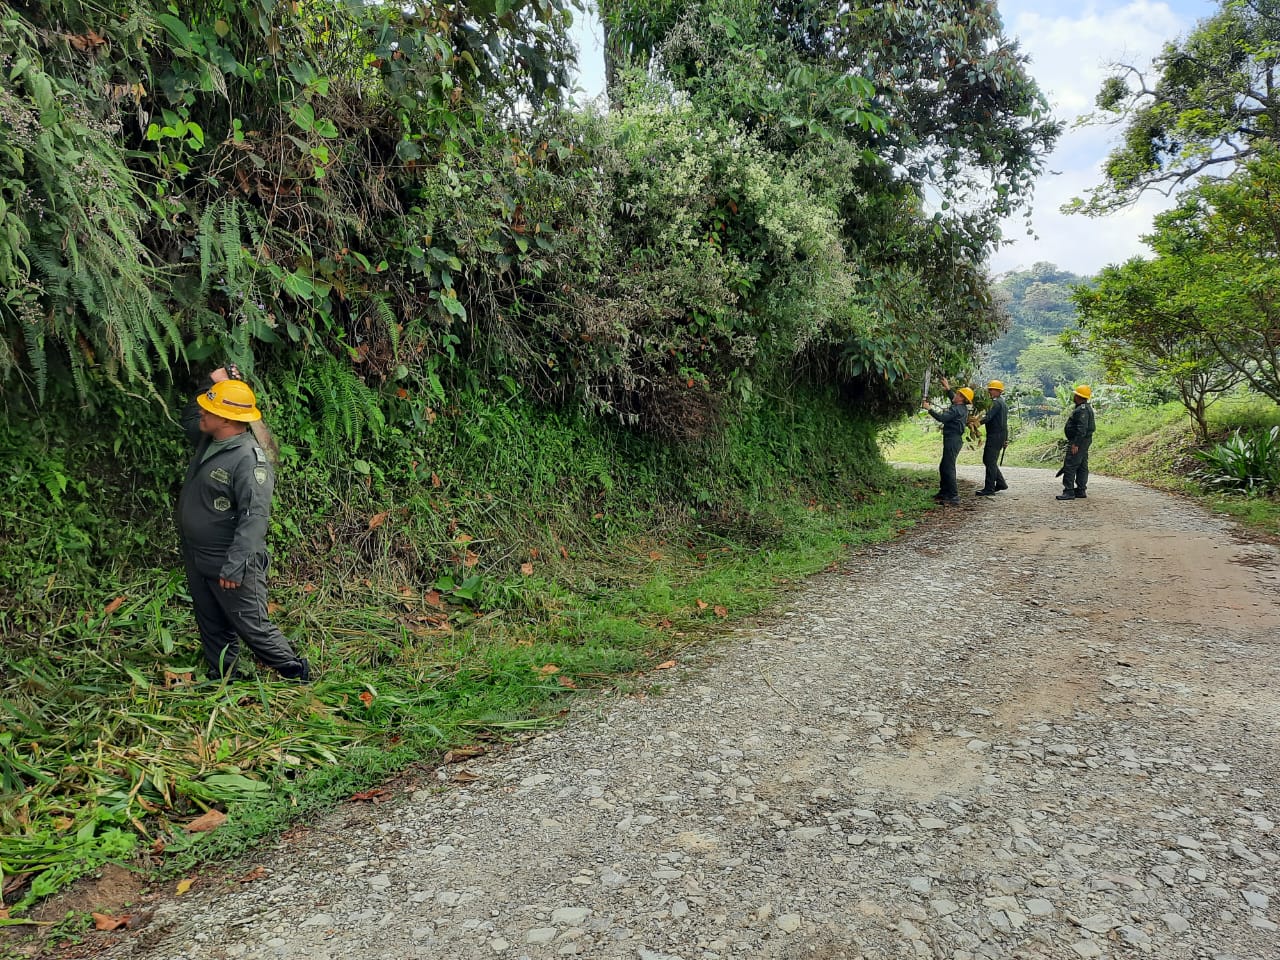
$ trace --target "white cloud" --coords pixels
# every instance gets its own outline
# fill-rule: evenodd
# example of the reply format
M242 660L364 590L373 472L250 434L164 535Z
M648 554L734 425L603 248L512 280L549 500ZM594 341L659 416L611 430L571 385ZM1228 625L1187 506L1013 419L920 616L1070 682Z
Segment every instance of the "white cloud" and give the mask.
M1032 5L1016 2L1002 4L1008 34L1017 37L1031 58L1030 71L1045 92L1057 115L1070 125L1048 163L1048 170L1037 186L1030 224L1037 236L1029 238L1021 218L1005 223L1006 236L1013 242L992 256L992 269L998 272L1046 260L1079 274L1092 274L1105 265L1147 252L1139 237L1150 230L1152 216L1171 205L1171 200L1149 195L1128 209L1102 219L1060 214L1059 207L1101 182L1101 165L1119 133L1115 128L1069 128L1078 117L1092 110L1094 96L1113 63L1124 62L1146 69L1163 44L1184 35L1198 17L1207 16L1215 5L1204 3L1190 15L1175 12L1168 3L1140 0L1109 8L1104 4L1088 3L1076 12L1054 13L1055 8L1067 10L1068 4L1042 2Z

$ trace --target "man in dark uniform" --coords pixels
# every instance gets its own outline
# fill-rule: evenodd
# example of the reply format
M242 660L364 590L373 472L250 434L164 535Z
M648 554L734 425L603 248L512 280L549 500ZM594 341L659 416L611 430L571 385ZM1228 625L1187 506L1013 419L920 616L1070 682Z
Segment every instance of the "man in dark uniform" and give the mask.
M266 580L267 568L266 536L274 484L274 470L247 425L261 418L252 389L220 368L212 373L203 388L183 413L182 425L196 448L178 499L177 524L190 595L206 661L216 677L235 676L240 639L244 641L256 658L287 679L310 681L310 667L268 617Z
M1091 390L1088 385L1077 385L1073 395L1075 407L1065 423L1064 431L1068 446L1062 473L1064 489L1062 494L1057 496L1056 500L1070 500L1086 498L1086 491L1089 474L1088 465L1088 453L1095 430L1094 412L1090 404Z
M1002 398L1004 387L1003 381L993 380L988 383L987 388L992 403L980 421L986 428L983 456L983 462L985 469L985 480L983 488L977 491L977 496L993 496L998 492L1009 488L998 465L1002 452L1008 441L1008 412L1006 403Z
M923 408L936 420L942 424L943 452L939 465L940 489L933 499L949 505L960 505L956 474L956 460L963 445L963 438L968 420L968 408L966 404L972 401L973 391L965 386L954 391L951 405L946 411L939 413L933 410L930 402L926 399L922 401ZM951 390L947 380L944 376L941 380L944 389Z

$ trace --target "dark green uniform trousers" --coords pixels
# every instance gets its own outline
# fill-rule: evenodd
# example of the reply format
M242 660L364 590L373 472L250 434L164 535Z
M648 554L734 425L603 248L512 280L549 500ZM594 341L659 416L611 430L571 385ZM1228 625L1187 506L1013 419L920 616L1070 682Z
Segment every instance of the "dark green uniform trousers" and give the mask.
M952 436L944 434L943 441L943 451L939 466L939 499L950 502L957 501L959 496L957 478L956 463L963 446L963 435Z
M1078 495L1086 492L1089 476L1089 449L1092 441L1085 441L1077 444L1078 452L1073 455L1070 451L1070 443L1065 457L1062 478L1065 493Z
M275 669L283 678L309 680L309 670L279 629L270 621L267 610L266 555L260 554L251 558L246 567L245 581L233 591L222 588L217 577L209 578L199 572L189 551L183 550L184 561L191 598L205 658L215 676L234 676L240 641L242 637L254 656L266 666Z
M989 433L984 446L982 458L985 470L985 480L983 489L989 492L1007 489L1008 486L999 465L1000 456L1006 442L1006 438L998 436L992 437Z

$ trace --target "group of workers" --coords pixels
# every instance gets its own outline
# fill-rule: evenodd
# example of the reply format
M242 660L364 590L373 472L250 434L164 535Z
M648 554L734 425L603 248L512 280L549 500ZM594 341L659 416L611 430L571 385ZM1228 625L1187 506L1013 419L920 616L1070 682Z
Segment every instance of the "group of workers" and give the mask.
M990 497L1009 488L999 465L1009 441L1007 405L1003 398L1004 383L994 379L986 385L992 402L980 419L972 419L969 408L975 393L970 387L952 388L944 376L940 383L952 394L950 407L939 413L925 397L921 406L942 425L943 451L939 466L940 486L933 499L947 505L960 505L955 463L963 445L964 433L969 426L985 427L983 462L985 470L984 486L975 493L980 497ZM1063 492L1056 497L1059 502L1087 498L1089 449L1095 429L1094 412L1090 404L1091 387L1082 384L1075 387L1073 394L1074 407L1064 427L1067 446L1062 470Z

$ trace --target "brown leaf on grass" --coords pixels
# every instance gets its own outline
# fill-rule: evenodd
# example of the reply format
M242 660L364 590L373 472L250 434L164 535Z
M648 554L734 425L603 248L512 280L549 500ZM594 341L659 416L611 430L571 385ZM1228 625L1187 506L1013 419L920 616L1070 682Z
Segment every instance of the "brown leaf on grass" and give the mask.
M540 667L533 668L538 675L546 677L558 673L560 669L557 665L549 663Z
M473 541L474 538L468 534L463 533L458 535L454 538L454 542L460 545L466 545Z
M281 605L275 602L270 602L269 600L267 607L267 612L269 617L275 616L278 613L283 609Z
M374 694L366 689L359 694L359 698L366 707L370 707L374 699Z
M604 514L602 512L598 512L592 515L594 520L600 520L604 518Z
M262 879L267 875L264 867L260 865L255 867L247 873L238 878L238 882L243 884L257 881Z
M415 592L412 588L407 585L402 585L399 589L400 596L407 598L414 596Z
M648 555L651 560L656 561L663 559L663 557L661 553L655 550L656 551L650 551Z
M724 618L728 616L728 611L726 607L722 605L716 605L713 609L713 611L717 617Z
M479 554L471 550L467 550L462 559L463 566L468 568L473 567L479 562Z
M485 747L478 745L472 745L452 749L445 754L442 761L444 765L462 762L466 760L485 755L488 751Z
M378 802L390 797L390 793L387 789L381 788L375 788L360 792L351 795L350 800L354 801L369 802Z
M65 35L68 42L73 48L82 53L92 52L106 43L106 39L94 31L90 29L87 33L75 35L69 34Z
M175 896L182 896L190 890L194 882L194 878L185 878L177 883L175 890Z
M212 809L186 825L187 832L194 833L209 832L223 825L227 820L226 814L216 809Z
M10 919L9 908L5 907L0 907L0 920L6 920Z
M107 604L102 612L104 616L109 617L122 606L127 598L123 595L117 597Z
M424 595L423 599L430 605L440 608L444 608L444 603L442 599L442 595L438 589L433 589Z
M664 618L658 622L657 627L660 629L669 629L673 626L671 620L667 618Z
M677 665L677 661L673 660L669 660L655 666L653 670L665 670L673 668Z
M11 897L23 888L27 882L35 875L30 872L5 876L0 895L0 903Z
M309 594L315 592L317 588L314 584L310 583L305 583L302 588L303 592Z
M470 783L478 781L481 778L475 774L465 770L459 770L454 772L451 778L454 782L463 783Z
M567 689L577 689L576 683L569 677L561 675L562 676L557 677L557 683L561 686Z
M520 571L523 576L531 576L534 572L534 568L532 562L526 562L521 564Z
M128 924L131 919L131 915L124 915L118 917L95 912L90 914L94 922L94 929L99 931L110 932L127 928Z
M389 511L385 511L374 515L369 519L368 529L371 531L383 525L386 521L389 515Z
M167 689L172 689L194 683L194 671L177 671L163 670L163 686Z
M431 474L430 480L432 488L438 489L442 487L442 482L437 473L433 472Z
M560 552L563 559L568 560L569 556L567 549L563 546L560 546Z
M151 853L158 855L163 853L167 846L167 840L163 837L157 837L152 844L151 849Z
M704 610L708 608L709 604L701 599L696 599L696 605L699 610Z

